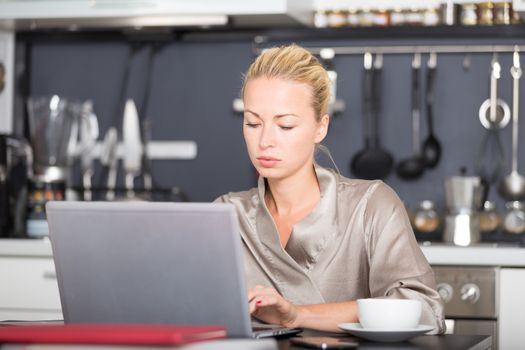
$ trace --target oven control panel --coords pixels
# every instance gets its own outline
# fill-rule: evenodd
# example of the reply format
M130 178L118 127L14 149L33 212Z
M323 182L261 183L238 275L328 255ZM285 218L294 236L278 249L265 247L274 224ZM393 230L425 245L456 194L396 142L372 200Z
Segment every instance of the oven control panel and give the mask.
M448 318L452 317L497 318L496 297L496 291L497 281L499 274L499 268L495 267L474 267L452 266L433 266L437 285L437 290L443 300L445 308L445 316Z

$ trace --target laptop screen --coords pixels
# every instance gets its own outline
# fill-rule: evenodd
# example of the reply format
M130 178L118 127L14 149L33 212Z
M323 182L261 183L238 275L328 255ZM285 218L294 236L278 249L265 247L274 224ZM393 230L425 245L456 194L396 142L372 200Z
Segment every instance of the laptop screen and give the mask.
M64 318L66 323L122 323L220 325L226 327L229 337L251 337L251 330L241 252L241 244L237 219L234 207L228 204L210 203L109 202L48 202L46 208Z

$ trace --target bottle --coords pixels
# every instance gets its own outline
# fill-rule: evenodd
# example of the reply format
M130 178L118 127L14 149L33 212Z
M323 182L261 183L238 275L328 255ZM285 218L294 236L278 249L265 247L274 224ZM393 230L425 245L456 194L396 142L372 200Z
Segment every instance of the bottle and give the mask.
M414 213L412 225L413 225L415 231L419 233L432 233L437 232L440 226L441 222L439 215L436 210L434 202L429 200L424 200L419 203L418 207Z
M520 234L525 233L525 207L523 203L519 201L506 202L506 211L505 215L503 219L503 228L505 233L512 234Z
M500 216L496 210L496 206L495 202L491 201L485 201L484 206L483 204L483 209L480 213L480 231L483 233L490 233L494 232L498 230L500 226L502 221Z

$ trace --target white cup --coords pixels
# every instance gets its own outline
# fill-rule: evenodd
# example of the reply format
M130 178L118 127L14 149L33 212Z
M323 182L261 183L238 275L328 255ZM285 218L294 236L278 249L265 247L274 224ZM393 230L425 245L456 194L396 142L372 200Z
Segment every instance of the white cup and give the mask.
M390 299L371 298L367 299L357 299L358 311L358 317L362 327L368 329L397 330L415 329L418 325L421 317L422 309L421 302L417 300L403 299Z

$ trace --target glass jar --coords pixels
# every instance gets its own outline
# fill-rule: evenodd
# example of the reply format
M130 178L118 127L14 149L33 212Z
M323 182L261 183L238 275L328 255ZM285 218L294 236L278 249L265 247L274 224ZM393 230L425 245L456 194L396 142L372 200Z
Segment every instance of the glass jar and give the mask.
M351 8L352 9L349 9L347 17L347 24L352 27L358 27L360 24L361 18L360 20L361 15L359 10Z
M435 8L427 8L423 14L423 25L428 26L435 26L439 24L440 22L440 17L437 9Z
M478 5L478 24L483 25L490 25L494 24L494 16L493 9L494 11L494 6L492 2L483 2Z
M461 24L464 25L477 25L478 21L477 9L476 5L471 3L466 3L468 4L463 4L461 8Z
M480 231L483 233L490 233L494 232L498 230L501 224L501 217L496 210L496 206L495 202L491 201L485 201L484 206L483 204L483 209L480 213Z
M390 16L389 12L385 9L379 9L374 11L373 22L375 26L388 26L390 23Z
M503 219L503 228L506 233L513 234L520 234L525 233L525 207L523 203L519 201L514 201L506 203L506 211L505 215Z
M436 210L434 202L429 200L424 200L419 203L417 208L413 215L412 224L415 231L419 233L431 233L435 232L439 229L440 225L440 219L439 215Z
M329 10L327 16L327 20L329 28L330 27L342 27L347 26L347 18L348 16L347 11L339 9L335 9L337 10Z
M315 12L314 17L314 26L317 28L326 28L328 25L328 11L320 10L319 10Z
M360 10L360 26L364 26L365 27L374 25L374 14L371 9L367 8L363 8L361 12Z
M423 24L424 16L423 11L414 7L406 12L405 20L405 24L415 26L419 26Z
M507 2L503 2L501 3L495 3L494 6L494 18L493 20L494 24L501 25L507 25L511 24L511 3Z
M522 20L519 13L512 8L512 5L511 8L511 24L522 24Z
M390 24L394 26L400 26L405 24L405 17L406 17L405 13L402 9L398 8L394 8L390 13Z

